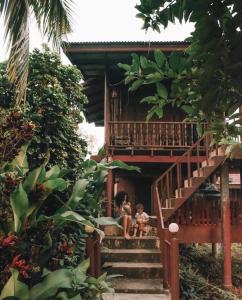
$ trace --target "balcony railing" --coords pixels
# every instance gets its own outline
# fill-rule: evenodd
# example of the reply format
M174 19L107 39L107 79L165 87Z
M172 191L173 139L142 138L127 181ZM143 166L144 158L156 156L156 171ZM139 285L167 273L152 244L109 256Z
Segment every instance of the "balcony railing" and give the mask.
M109 122L109 146L113 148L133 148L144 149L151 148L155 149L174 148L188 148L194 144L198 139L197 127L197 123L189 122L141 122L119 121ZM201 133L203 133L206 129L207 123L199 124Z

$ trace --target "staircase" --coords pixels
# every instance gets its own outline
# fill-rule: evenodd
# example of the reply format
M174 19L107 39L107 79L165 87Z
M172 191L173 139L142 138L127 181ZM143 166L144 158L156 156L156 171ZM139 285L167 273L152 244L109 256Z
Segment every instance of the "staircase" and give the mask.
M160 204L160 208L162 213L163 222L166 222L176 211L180 207L194 194L197 190L216 170L223 162L225 159L225 150L221 147L208 146L209 144L208 136L204 136L191 147L163 174L153 183L152 189L154 194L153 197L157 198ZM191 162L191 157L196 157L197 161L195 164ZM201 156L205 159L201 161Z
M167 290L163 289L162 280L163 269L160 260L159 240L157 237L149 236L127 240L120 236L107 236L103 242L104 249L102 251L102 260L105 262L103 266L103 271L105 271L109 274L119 274L123 276L111 279L111 283L115 290L115 294L108 293L103 295L103 300L122 300L126 299L133 300L139 299L140 300L169 300L170 296Z

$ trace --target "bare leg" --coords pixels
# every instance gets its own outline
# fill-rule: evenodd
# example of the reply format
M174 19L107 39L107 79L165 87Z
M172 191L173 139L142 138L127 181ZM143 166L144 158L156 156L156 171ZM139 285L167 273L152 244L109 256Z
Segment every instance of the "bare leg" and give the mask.
M124 215L123 218L123 222L124 238L126 239L130 239L130 236L128 232L130 221L130 216Z
M133 237L132 235L133 238L136 237L137 232L138 228L138 225L135 225L134 228Z
M139 237L142 237L143 235L143 233L144 223L140 223L139 226L139 230L140 232Z

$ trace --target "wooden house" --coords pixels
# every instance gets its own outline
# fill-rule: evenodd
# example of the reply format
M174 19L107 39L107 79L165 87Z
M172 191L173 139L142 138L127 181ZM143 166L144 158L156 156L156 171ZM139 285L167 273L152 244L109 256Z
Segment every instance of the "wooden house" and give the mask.
M171 299L179 299L179 277L178 268L179 262L178 243L223 243L224 255L224 283L227 287L232 285L231 274L231 257L230 248L231 242L242 242L242 206L240 176L241 161L238 156L233 162L227 161L223 147L211 146L211 138L206 134L199 138L197 134L196 123L184 121L184 112L177 108L167 106L163 119L153 119L147 123L146 117L149 106L139 102L144 96L152 95L152 88L147 86L141 88L132 94L124 83L124 71L117 66L118 62L131 64L131 53L143 54L148 58L153 58L154 49L159 49L168 55L173 51L184 51L189 44L184 42L83 42L64 44L64 51L72 63L78 66L84 75L85 92L89 100L86 110L85 115L88 122L93 122L98 126L104 126L105 132L105 150L108 161L117 160L141 167L141 174L122 171L110 171L107 181L107 197L106 206L107 216L112 216L112 200L115 194L120 191L127 191L134 210L136 203L142 203L149 214L157 216L157 228L160 241L159 257L162 263L164 284L171 289ZM203 197L197 197L205 183L217 185L222 196L214 197L210 195ZM237 184L229 189L229 172L237 177ZM172 222L179 225L179 231L172 233L175 227L168 227ZM203 123L201 131L205 132L207 124Z

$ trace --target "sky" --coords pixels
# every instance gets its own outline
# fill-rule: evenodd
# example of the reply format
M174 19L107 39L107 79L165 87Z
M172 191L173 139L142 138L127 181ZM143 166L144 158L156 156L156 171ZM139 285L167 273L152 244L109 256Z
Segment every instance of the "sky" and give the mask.
M73 32L67 36L67 40L71 42L88 41L173 41L180 41L188 37L193 28L192 24L171 24L165 29L161 29L161 34L151 31L146 32L141 29L142 25L142 21L136 18L137 11L134 6L140 1L138 0L73 0L73 12L72 24ZM41 44L46 41L38 30L33 18L31 18L30 29L30 50L41 47ZM101 147L103 143L103 128L95 128L93 124L83 124L81 127L84 132L93 136L96 141L96 146L93 151L96 152L97 148ZM4 36L4 30L3 21L0 17L0 61L7 59L7 48L3 38ZM62 53L62 61L66 64L70 63L66 57Z

